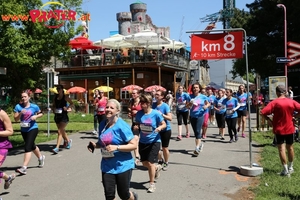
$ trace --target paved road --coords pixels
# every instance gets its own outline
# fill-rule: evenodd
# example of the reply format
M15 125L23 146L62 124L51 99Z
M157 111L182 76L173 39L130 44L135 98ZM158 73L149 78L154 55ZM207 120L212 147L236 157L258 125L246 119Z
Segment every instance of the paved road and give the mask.
M249 154L249 138L240 138L237 143L228 143L228 134L225 142L216 137L218 130L216 127L210 126L208 132L203 151L198 157L192 157L192 153L194 149L194 138L185 138L181 141L176 141L177 131L176 119L172 120L172 139L170 143L170 162L168 171L161 172L161 176L156 183L157 192L150 194L145 191L148 184L148 173L143 167L139 166L133 171L132 184L132 189L139 194L139 199L178 200L186 199L193 200L205 199L210 200L224 200L229 199L226 194L234 194L241 188L249 185L251 178L242 176L237 173L240 165L250 165ZM92 154L86 150L86 146L90 140L96 140L89 132L81 132L70 136L73 140L73 147L69 150L64 150L55 156L49 151L54 147L55 141L52 141L38 145L46 156L45 167L41 168L36 167L38 163L36 158L32 157L26 176L17 176L10 188L4 191L0 195L5 200L20 200L24 199L33 200L57 200L104 199L103 188L101 182L101 175L99 166L101 155L99 151ZM10 152L2 168L6 173L11 173L22 164L23 156L23 150L15 150ZM258 153L258 149L253 148L253 157ZM255 123L254 115L251 115L253 127Z

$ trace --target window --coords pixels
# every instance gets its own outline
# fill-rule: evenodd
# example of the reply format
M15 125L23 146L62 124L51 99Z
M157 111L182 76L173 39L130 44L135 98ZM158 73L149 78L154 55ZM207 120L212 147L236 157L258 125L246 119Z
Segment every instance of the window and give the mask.
M130 93L127 91L122 91L122 88L120 88L120 99L129 99L130 97Z

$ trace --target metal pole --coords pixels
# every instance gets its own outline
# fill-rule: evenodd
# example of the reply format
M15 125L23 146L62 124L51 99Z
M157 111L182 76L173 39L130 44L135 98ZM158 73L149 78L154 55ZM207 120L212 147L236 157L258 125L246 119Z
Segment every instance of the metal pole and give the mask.
M50 109L51 111L50 106L50 101L49 97L50 99L49 84L49 73L51 72L47 71L47 135L49 138L50 134Z
M227 32L234 31L243 31L244 33L244 41L245 51L246 69L247 89L248 93L249 91L249 81L248 58L247 43L247 39L246 30L242 28L233 28L231 29L211 30L195 30L185 32L188 33L207 32L218 32L229 31ZM248 120L249 140L249 149L250 165L251 169L253 167L252 156L252 141L251 118L249 115ZM250 113L250 104L248 103L248 110ZM249 96L248 95L247 102L249 102Z
M107 77L107 85L109 88L109 77ZM109 91L107 91L107 96L109 99Z

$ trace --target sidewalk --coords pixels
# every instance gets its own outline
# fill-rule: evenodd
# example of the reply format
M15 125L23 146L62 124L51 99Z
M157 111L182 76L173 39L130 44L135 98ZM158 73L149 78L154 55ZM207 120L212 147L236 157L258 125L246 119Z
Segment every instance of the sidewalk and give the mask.
M184 199L195 200L203 199L212 200L226 200L240 189L249 185L252 178L243 176L237 173L241 165L249 165L249 138L240 138L237 143L228 143L229 137L226 133L226 141L221 141L218 136L218 129L214 126L209 126L203 150L198 157L191 157L194 150L194 137L184 138L180 141L176 141L177 131L177 122L175 117L172 122L172 137L169 148L171 153L168 171L162 171L161 175L156 184L156 192L151 194L146 192L146 187L148 187L148 173L146 169L139 165L133 172L132 181L131 185L133 190L137 192L140 200L156 199L159 200L180 200ZM86 147L89 141L97 139L89 132L81 132L70 136L73 141L72 149L60 151L58 155L53 155L50 151L54 146L57 141L52 141L38 145L43 153L46 157L44 168L37 168L38 162L33 154L26 176L17 176L9 189L5 191L2 189L1 197L5 200L20 200L24 199L37 200L56 200L105 199L101 179L100 165L101 155L98 150L93 154L88 151ZM10 152L1 169L10 174L23 163L23 150L15 150ZM253 159L260 150L252 147ZM251 119L252 127L255 127L255 115L251 114ZM190 131L192 136L194 135L190 126ZM182 132L185 133L185 127Z

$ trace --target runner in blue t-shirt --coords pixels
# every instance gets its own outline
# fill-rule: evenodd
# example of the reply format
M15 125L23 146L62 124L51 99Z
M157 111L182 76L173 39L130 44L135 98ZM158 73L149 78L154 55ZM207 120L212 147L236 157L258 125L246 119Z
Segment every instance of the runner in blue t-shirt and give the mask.
M178 134L177 139L179 142L182 138L182 120L184 124L186 129L186 138L189 138L190 136L189 128L188 123L189 110L186 108L186 104L190 101L190 96L188 93L184 92L184 86L180 86L178 87L178 91L176 94L176 110L178 129Z
M224 104L223 106L223 101L225 98L223 90L219 90L218 93L218 97L215 99L214 104L214 108L216 112L216 117L217 125L219 129L219 135L221 136L221 140L225 140L224 136L225 126L225 116L226 108Z
M204 116L206 112L206 111L210 105L210 104L206 95L200 94L201 85L198 83L192 84L193 94L189 96L191 96L191 100L188 104L189 109L190 107L190 120L195 136L195 140L196 146L194 152L194 156L198 156L199 154L203 149L203 142L201 142L202 135L201 132L202 127L204 120Z
M158 110L161 114L165 121L167 126L166 129L165 129L160 132L159 133L161 138L162 148L162 154L160 150L160 152L158 158L158 164L162 164L162 168L165 172L168 168L169 154L169 150L168 148L171 136L171 130L170 121L172 121L172 116L171 111L169 105L163 102L164 96L165 96L165 92L158 90L156 93L155 98L156 96L156 103L154 103L152 104L152 108Z
M147 191L151 193L155 192L156 186L155 188L154 179L160 177L160 171L163 167L160 165L155 165L156 161L157 163L158 154L160 147L161 140L159 132L166 129L166 123L160 112L156 110L152 109L152 96L149 94L142 94L140 97L140 101L142 110L138 111L136 117L136 121L137 125L133 126L135 130L140 129L140 133L139 152L141 161L144 167L147 167L150 181L150 185Z
M37 165L41 168L44 166L45 156L41 154L39 147L35 145L35 140L39 131L38 130L38 126L36 121L37 119L43 116L43 114L40 109L36 104L30 103L30 97L28 91L26 91L21 93L22 102L21 103L16 105L14 109L14 117L15 121L20 121L21 130L21 134L23 138L25 144L24 147L25 152L24 156L23 165L21 168L16 169L16 172L21 173L19 174L26 175L27 173L27 167L31 158L31 151L35 154L39 161L39 165Z
M212 89L209 89L207 90L209 102L212 105L209 108L209 123L213 125L215 125L215 116L214 101L215 101L216 97L213 93Z
M137 148L137 141L134 137L133 133L130 126L122 119L118 117L121 109L121 105L116 99L111 99L107 101L105 113L107 120L101 121L99 128L99 135L97 144L90 140L88 147L89 151L93 152L95 148L100 148L102 156L101 163L102 179L102 183L104 187L105 199L115 199L115 191L117 187L117 189L120 199L134 199L138 196L134 192L130 192L130 185L132 170L134 167L134 160L132 156L131 151Z
M246 92L245 87L244 85L240 85L237 94L237 98L240 105L240 107L238 110L238 127L237 131L239 132L241 127L242 129L242 137L244 138L246 137L245 133L246 123L246 118L248 114L247 108L247 104L251 101L252 96L250 92ZM248 103L247 101L248 99Z
M237 99L233 97L232 98L233 93L231 89L226 89L226 94L227 98L223 100L223 104L225 105L226 109L225 115L226 119L225 119L227 124L229 136L230 136L230 141L228 142L232 143L233 141L237 142L238 140L237 132L236 128L236 124L238 115L236 111L238 110L240 106ZM234 132L235 140L233 140L233 139L233 134Z

